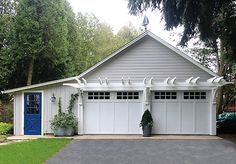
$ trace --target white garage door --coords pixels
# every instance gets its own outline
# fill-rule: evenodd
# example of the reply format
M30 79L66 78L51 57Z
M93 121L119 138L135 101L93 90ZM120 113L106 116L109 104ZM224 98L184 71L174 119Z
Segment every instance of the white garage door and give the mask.
M210 126L209 113L210 115L209 106L209 93L205 91L184 91L180 92L172 91L153 91L152 94L152 105L151 109L154 122L153 133L158 134L210 134Z
M84 110L84 133L87 134L141 134L141 129L139 128L139 124L142 114L142 102L141 104L142 96L142 92L86 92L84 96L85 103Z

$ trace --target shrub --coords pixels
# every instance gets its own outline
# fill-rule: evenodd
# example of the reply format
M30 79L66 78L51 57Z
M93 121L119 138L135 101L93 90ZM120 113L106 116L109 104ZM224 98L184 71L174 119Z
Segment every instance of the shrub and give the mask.
M4 122L11 123L13 122L13 108L11 104L5 105L0 103L0 122Z
M59 127L62 128L66 128L71 127L75 129L76 128L78 123L74 115L69 113L66 113L62 112L62 113L55 115L53 119L50 121L51 125L51 128L54 132L55 130L55 129Z
M77 119L76 118L73 113L68 111L68 113L62 112L61 102L61 98L59 98L58 107L58 114L54 116L54 118L50 121L51 125L51 128L54 132L56 129L57 128L66 128L70 127L74 129L77 127L78 123Z
M153 119L149 110L146 110L143 115L142 118L141 122L140 123L140 127L149 126L149 127L153 127Z
M2 143L6 141L7 140L7 136L3 135L0 135L0 143Z
M0 122L0 135L12 134L13 132L13 125L9 123L6 123Z

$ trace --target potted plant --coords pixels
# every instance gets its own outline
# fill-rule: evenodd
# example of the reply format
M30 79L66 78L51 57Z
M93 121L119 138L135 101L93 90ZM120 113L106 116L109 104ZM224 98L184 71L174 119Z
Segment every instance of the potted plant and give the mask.
M51 127L53 131L55 136L65 136L66 132L65 121L65 113L58 113L58 114L54 116L54 118L50 121L51 123Z
M66 121L65 126L66 131L65 129L65 134L66 136L70 136L74 135L76 127L77 127L78 122L76 118L73 113L66 113L66 119L65 117Z
M66 112L62 112L61 104L61 100L59 97L58 108L58 114L54 116L54 118L50 121L51 123L51 127L54 132L54 135L57 136L69 136L74 135L74 131L77 126L77 121L73 113L69 112L65 113Z
M141 122L140 123L140 127L142 127L143 132L143 136L146 137L150 137L152 134L153 120L151 114L149 110L146 110L143 115L142 118Z

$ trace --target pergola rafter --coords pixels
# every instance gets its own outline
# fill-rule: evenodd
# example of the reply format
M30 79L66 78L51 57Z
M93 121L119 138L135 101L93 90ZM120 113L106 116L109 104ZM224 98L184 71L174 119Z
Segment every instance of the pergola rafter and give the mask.
M191 77L182 82L177 82L176 77L171 78L171 77L166 78L163 82L154 82L154 78L152 76L149 80L147 84L147 79L145 76L143 80L139 82L135 81L131 81L131 79L127 77L127 84L122 76L121 81L122 82L115 82L109 81L106 77L103 81L99 76L98 83L91 83L87 82L84 78L79 79L77 78L74 79L78 82L76 83L64 83L63 85L69 86L80 89L85 90L95 89L96 90L142 90L147 87L149 87L151 91L152 90L159 90L163 89L168 90L175 90L196 89L205 89L207 90L229 84L232 84L232 82L227 82L222 78L224 77L214 77L209 79L205 81L199 81L200 77Z

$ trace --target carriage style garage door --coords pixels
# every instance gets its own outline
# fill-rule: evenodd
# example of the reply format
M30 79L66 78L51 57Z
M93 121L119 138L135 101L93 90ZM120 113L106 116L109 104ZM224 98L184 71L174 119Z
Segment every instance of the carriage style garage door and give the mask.
M140 134L141 130L139 127L139 123L141 119L142 113L142 102L141 104L142 97L142 93L133 91L131 92L127 92L85 92L84 97L85 102L84 111L84 133L87 134Z
M210 123L209 116L210 113L209 108L209 93L205 91L184 91L180 92L172 91L153 91L152 94L152 105L151 109L154 121L154 127L153 132L157 134L209 134Z

